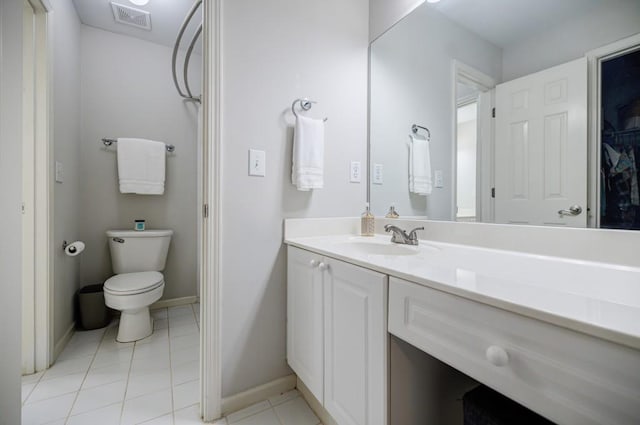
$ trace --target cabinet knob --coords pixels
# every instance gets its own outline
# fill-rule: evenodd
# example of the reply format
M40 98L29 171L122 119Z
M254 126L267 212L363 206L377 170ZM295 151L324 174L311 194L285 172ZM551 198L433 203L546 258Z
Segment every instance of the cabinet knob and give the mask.
M328 269L329 267L329 265L323 262L320 262L318 266L319 270L323 271Z
M504 348L497 346L493 345L486 349L486 357L489 362L495 366L500 367L506 366L509 361L509 357L507 352Z
M311 261L310 259L309 265L312 267L316 267L318 265L318 261L314 259L312 259Z

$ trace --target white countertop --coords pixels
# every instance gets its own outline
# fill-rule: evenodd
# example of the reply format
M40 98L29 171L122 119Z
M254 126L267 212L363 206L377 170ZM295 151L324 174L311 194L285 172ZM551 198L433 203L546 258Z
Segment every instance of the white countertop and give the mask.
M369 237L347 235L295 237L286 238L285 243L413 282L547 322L635 348L640 350L640 268L478 247L422 240L417 247L399 245L405 249L416 251L415 255L375 255L365 254L353 248L353 242L390 245L388 234Z

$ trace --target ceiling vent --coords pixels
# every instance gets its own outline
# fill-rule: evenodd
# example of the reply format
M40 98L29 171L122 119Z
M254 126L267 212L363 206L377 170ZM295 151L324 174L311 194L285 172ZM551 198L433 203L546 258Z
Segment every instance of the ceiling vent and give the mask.
M151 25L150 12L138 9L112 2L111 4L114 16L116 22L151 31Z

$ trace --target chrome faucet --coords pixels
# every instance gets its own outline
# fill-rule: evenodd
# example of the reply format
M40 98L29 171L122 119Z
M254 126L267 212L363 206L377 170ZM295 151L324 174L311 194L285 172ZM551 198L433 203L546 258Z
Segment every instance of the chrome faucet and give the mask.
M418 245L417 230L424 230L424 227L419 227L414 229L408 234L402 229L394 225L388 224L384 226L385 232L393 232L391 240L392 243L412 245Z

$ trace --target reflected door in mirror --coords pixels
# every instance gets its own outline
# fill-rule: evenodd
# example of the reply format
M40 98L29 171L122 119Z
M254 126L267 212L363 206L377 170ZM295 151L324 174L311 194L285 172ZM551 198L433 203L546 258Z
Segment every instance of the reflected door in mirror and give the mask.
M587 215L583 213L571 214L561 213L574 205L585 206L587 199L587 61L583 58L498 85L496 89L496 186L495 218L498 223L586 227Z

